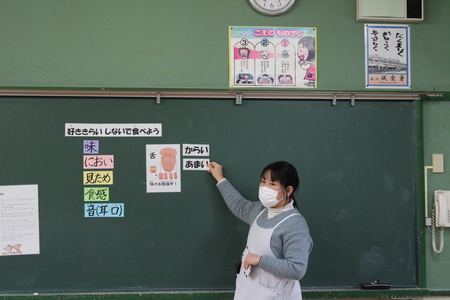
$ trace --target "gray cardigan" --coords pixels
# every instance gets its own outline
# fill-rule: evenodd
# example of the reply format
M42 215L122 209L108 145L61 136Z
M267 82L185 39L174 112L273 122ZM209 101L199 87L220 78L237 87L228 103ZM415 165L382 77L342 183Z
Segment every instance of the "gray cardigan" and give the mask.
M295 208L281 213L269 219L268 218L266 209L257 220L257 224L263 228L272 228L278 224L284 218L292 214L297 214L282 222L274 231L270 243L271 249L276 257L265 255L261 257L259 267L273 274L277 277L294 280L300 280L305 275L307 268L308 258L312 248L312 240L309 234L309 230L305 220ZM231 184L228 180L223 180L217 186L231 212L247 224L251 225L260 212L265 208L260 201L250 201L244 198Z

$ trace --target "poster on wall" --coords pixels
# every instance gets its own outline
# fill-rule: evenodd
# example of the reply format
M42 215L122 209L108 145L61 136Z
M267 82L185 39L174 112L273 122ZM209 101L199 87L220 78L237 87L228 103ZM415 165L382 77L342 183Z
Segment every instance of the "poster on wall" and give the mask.
M178 144L147 144L146 149L147 184L147 193L158 193L177 192L181 192L181 188L180 145Z
M409 25L395 25L373 24L365 24L365 50L366 82L366 88L411 88L410 60L409 33Z
M30 185L22 185L0 186L0 245L1 247L0 256L40 254L39 212L38 189L38 185L34 184Z
M229 51L230 73L229 83L230 87L260 87L283 88L317 88L317 80L316 33L316 28L259 27L247 27L229 26Z

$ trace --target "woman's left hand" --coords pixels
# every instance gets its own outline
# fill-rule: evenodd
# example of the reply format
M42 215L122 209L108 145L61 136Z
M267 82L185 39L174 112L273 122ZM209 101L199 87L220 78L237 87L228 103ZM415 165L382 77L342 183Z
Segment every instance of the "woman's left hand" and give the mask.
M247 270L250 265L254 266L258 266L260 261L261 257L260 255L256 255L256 254L249 253L246 257L244 261L244 269Z

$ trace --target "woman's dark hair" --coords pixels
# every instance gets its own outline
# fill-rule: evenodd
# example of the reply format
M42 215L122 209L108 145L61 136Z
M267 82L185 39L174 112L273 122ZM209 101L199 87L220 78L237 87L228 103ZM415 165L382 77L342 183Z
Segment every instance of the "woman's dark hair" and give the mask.
M262 170L261 175L261 179L268 170L270 173L271 181L279 182L283 188L290 186L294 187L290 197L294 202L294 207L298 207L295 199L294 194L298 188L300 182L298 176L297 171L294 166L289 163L285 161L278 161L268 165Z

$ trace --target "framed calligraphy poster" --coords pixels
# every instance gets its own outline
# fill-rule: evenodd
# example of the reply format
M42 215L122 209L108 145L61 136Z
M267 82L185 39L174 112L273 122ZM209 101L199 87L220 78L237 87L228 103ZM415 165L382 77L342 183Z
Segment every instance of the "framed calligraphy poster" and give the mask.
M403 25L365 24L365 46L366 88L411 88L411 81L409 35L409 25Z
M230 64L229 87L260 87L283 88L317 88L316 28L292 28L282 27L278 28L270 27L243 27L231 26L229 29L229 58Z

